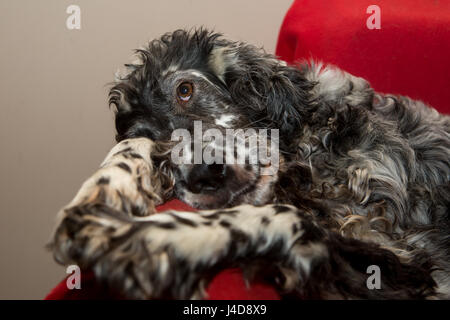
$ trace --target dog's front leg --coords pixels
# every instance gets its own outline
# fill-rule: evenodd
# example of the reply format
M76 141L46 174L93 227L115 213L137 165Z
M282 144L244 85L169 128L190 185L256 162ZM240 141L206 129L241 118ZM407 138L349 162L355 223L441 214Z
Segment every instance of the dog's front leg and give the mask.
M105 252L111 249L109 241L109 233L112 229L119 233L124 231L120 227L133 216L146 216L155 212L155 206L161 203L166 186L163 181L167 179L161 170L154 170L153 166L152 157L158 146L152 141L145 138L126 139L119 143L109 152L98 171L82 184L81 188L71 203L58 213L56 228L51 240L50 246L57 261L64 264L76 263L82 266L88 266Z
M427 270L423 266L401 263L393 253L376 245L342 237L326 230L314 222L308 214L291 206L268 205L260 207L245 205L223 210L193 212L168 212L141 218L136 217L124 222L114 217L115 212L105 212L104 208L94 209L110 216L109 222L110 232L106 238L111 250L96 260L93 267L97 277L117 289L129 298L174 298L181 299L206 297L205 287L210 279L223 268L238 266L245 268L251 267L258 273L270 273L283 292L302 298L378 298L399 299L427 297L433 293L433 282ZM381 270L381 289L371 290L367 285L367 267L377 265Z

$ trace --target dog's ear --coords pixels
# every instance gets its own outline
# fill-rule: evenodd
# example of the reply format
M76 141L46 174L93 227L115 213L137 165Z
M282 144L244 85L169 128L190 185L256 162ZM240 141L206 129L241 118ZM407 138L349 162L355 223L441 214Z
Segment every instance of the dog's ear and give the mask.
M235 104L241 107L242 111L246 113L251 121L256 121L266 126L280 129L280 135L290 135L298 130L307 111L310 98L311 82L307 81L300 70L294 67L287 66L286 63L253 46L240 43L233 43L223 46L216 46L212 51L208 60L209 66L220 80L226 85Z

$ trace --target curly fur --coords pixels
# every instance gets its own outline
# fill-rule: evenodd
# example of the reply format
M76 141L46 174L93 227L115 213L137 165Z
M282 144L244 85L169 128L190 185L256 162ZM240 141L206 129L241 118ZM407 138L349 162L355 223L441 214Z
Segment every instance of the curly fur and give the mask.
M133 298L201 298L209 279L222 267L237 266L254 271L255 277L267 273L286 295L299 298L441 298L450 296L450 221L449 212L450 190L450 118L417 101L404 97L376 93L364 79L355 77L334 67L315 63L289 66L251 45L224 40L217 34L202 30L191 32L178 30L150 43L147 48L138 51L139 62L127 66L126 73L118 78L110 93L110 103L115 106L118 145L111 151L100 170L84 184L72 203L61 211L52 244L56 259L62 263L77 263L86 268L93 268L97 276ZM276 128L280 130L281 168L273 180L255 176L253 169L229 168L228 173L236 178L239 174L253 181L246 194L236 196L236 185L225 179L221 193L230 199L223 204L247 204L233 208L192 213L168 212L152 216L155 205L175 194L187 202L200 208L213 208L214 200L206 204L204 195L191 194L181 183L183 169L170 163L170 134L176 128L192 129L193 120L200 120L208 127L227 128ZM193 82L198 90L194 100L182 108L173 97L173 86L186 79ZM382 290L369 290L366 286L366 267L374 264L380 266L382 273ZM253 199L264 199L265 206Z

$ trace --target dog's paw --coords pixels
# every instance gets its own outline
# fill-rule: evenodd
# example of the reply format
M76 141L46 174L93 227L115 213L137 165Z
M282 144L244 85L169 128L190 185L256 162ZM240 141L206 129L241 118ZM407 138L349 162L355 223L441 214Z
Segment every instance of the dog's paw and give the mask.
M213 230L212 226L207 223L211 221L191 212L167 212L145 218L132 218L133 222L129 224L125 223L118 227L124 232L108 233L109 250L99 257L93 266L97 279L106 283L127 298L132 299L198 299L206 296L205 290L206 280L211 271L210 269L223 254L229 240L225 230ZM210 242L206 247L205 242L209 237ZM216 233L216 237L211 237L212 232ZM196 232L200 234L195 238Z
M218 269L244 264L248 268L249 256L259 261L265 261L263 269L276 269L282 266L284 271L291 271L281 286L285 289L292 289L300 281L300 276L309 272L311 261L324 256L323 249L319 244L308 242L316 239L316 231L313 236L310 231L314 226L307 222L300 224L298 209L290 206L270 206L257 207L244 205L230 209L193 212L174 212L170 211L142 218L136 217L132 218L133 226L129 228L122 226L125 231L117 236L113 233L108 233L110 249L95 262L94 270L97 277L129 298L138 299L159 299L164 298L193 299L206 297L205 286ZM298 240L305 231L308 237L306 244ZM256 264L255 268L261 272L261 264Z
M67 207L68 208L88 204L99 203L103 204L132 216L144 216L154 213L154 207L163 201L154 186L158 184L151 183L154 175L151 157L151 153L155 144L151 140L144 138L137 138L135 139L127 139L117 144L109 153L103 162L100 169L86 181L84 183L74 199Z
M86 266L110 248L109 239L118 234L124 232L126 224L134 216L147 216L155 212L155 206L161 203L161 181L155 181L159 179L158 172L154 171L151 156L155 143L147 138L138 138L125 140L116 145L109 153L103 162L99 170L86 180L71 203L59 212L57 218L57 225L49 247L54 253L56 260L64 264L75 262Z

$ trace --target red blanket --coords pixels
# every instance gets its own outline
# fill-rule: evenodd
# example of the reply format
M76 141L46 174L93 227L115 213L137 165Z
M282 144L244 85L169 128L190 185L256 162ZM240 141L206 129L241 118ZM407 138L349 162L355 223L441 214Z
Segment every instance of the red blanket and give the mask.
M408 95L412 98L424 101L443 113L450 113L450 90L448 90L450 69L450 1L410 0L357 0L316 0L312 1L296 0L286 15L279 35L276 53L279 57L289 63L306 58L312 58L336 65L354 75L367 79L378 92ZM380 29L369 29L366 22L374 13L367 13L367 8L372 5L377 5L380 10ZM373 25L374 21L369 20L369 25Z

